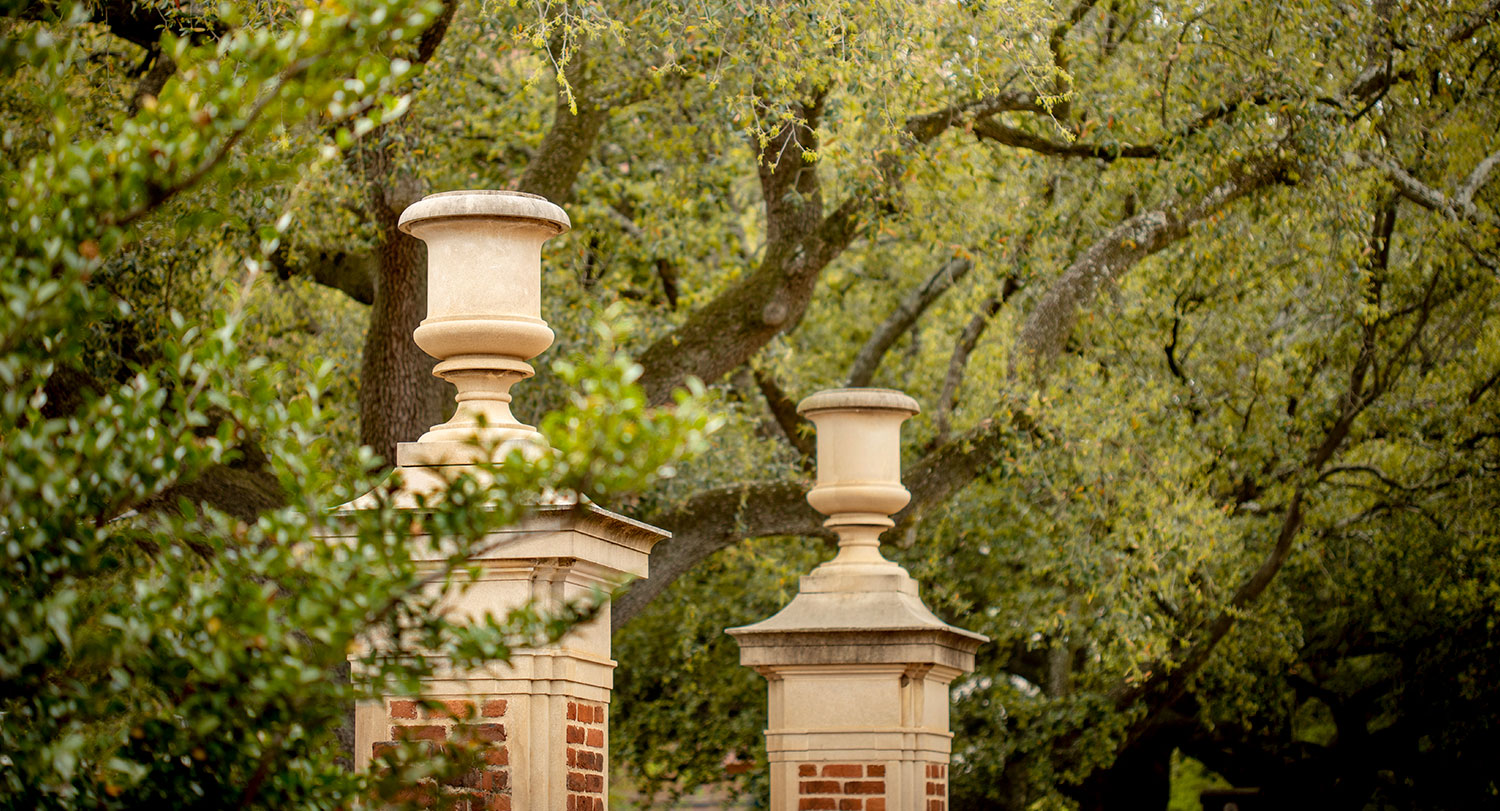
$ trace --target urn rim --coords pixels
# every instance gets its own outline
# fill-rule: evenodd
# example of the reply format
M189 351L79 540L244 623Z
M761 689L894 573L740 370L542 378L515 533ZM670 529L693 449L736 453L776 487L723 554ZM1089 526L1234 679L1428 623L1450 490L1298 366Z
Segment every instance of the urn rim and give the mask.
M901 391L883 388L843 388L820 391L803 399L797 406L797 413L808 417L820 412L847 410L876 410L901 412L913 417L921 411L918 401Z
M399 219L398 228L405 233L411 234L414 226L419 223L442 219L475 217L532 221L550 227L556 236L571 230L571 220L563 209L540 195L516 191L475 189L446 191L428 195L404 210Z

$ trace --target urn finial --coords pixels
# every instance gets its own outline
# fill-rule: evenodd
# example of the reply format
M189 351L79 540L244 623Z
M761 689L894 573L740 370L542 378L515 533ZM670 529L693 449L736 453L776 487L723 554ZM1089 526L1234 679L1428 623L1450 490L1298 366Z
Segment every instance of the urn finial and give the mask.
M456 385L458 407L450 421L432 428L416 442L400 444L397 463L403 466L465 463L486 459L497 462L514 443L532 446L545 443L534 427L520 423L511 412L511 385L535 374L528 361L549 348L555 336L541 316L541 247L545 241L570 229L570 221L564 210L539 196L514 191L449 191L428 196L404 210L398 228L426 243L428 251L428 313L413 335L418 346L439 361L433 373Z
M819 391L798 404L798 412L813 422L817 430L817 481L806 499L819 512L829 517L824 523L839 535L840 553L831 564L887 563L878 550L880 533L895 524L890 517L909 503L910 495L900 480L900 425L921 411L916 401L902 392L888 389L854 388Z

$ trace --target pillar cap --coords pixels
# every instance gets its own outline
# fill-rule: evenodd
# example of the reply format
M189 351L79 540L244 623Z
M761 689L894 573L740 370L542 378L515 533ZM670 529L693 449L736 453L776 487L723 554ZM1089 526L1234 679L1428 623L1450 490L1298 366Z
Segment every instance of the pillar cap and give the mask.
M551 224L558 235L571 229L570 219L563 209L539 195L507 190L455 190L428 195L402 212L397 227L404 232L410 234L414 225L423 221L453 217L489 216L503 218L539 220Z
M753 625L727 629L740 645L741 665L753 667L839 667L851 665L877 665L940 666L952 669L949 677L974 670L975 653L988 637L943 623L914 596L896 592L842 593L799 594L783 611L769 619Z
M740 644L742 665L751 666L837 665L891 663L944 665L965 673L973 670L975 653L988 637L947 624L932 613L915 594L898 591L855 592L801 592L785 609L765 621L726 630Z

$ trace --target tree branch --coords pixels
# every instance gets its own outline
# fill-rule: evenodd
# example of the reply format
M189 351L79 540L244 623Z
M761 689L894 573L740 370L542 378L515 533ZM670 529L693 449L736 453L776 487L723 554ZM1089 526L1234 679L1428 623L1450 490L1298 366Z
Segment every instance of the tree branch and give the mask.
M1445 38L1450 42L1458 42L1469 39L1482 28L1492 22L1500 11L1500 0L1488 0L1481 6L1472 12L1472 18L1457 24L1448 30Z
M669 402L672 390L690 375L711 382L742 364L776 335L795 327L804 314L819 275L854 239L871 196L853 195L824 216L816 164L775 159L795 141L807 148L816 148L816 125L823 106L820 93L803 107L802 121L785 124L765 145L753 144L761 162L759 173L767 220L767 244L758 268L691 314L681 326L657 340L638 357L645 370L641 382L653 404ZM1034 94L1008 91L910 118L905 133L912 144L926 144L968 117L1008 110L1044 111Z
M1303 492L1299 486L1295 491L1286 511L1273 548L1257 569L1238 588L1227 606L1208 625L1204 635L1189 651L1179 666L1164 675L1148 678L1135 688L1121 691L1117 694L1117 706L1127 708L1150 695L1153 708L1168 707L1183 695L1188 680L1201 669L1214 649L1236 622L1237 616L1258 599L1274 578L1289 555L1295 538L1303 524L1302 502ZM1149 711L1133 731L1136 735L1143 729L1153 713ZM1153 669L1153 674L1162 673L1160 669Z
M1192 226L1248 194L1274 184L1289 181L1289 164L1283 159L1268 159L1240 167L1234 173L1193 200L1175 199L1157 208L1128 218L1090 246L1044 294L1029 316L1018 337L1016 358L1012 362L1014 370L1019 359L1028 359L1040 370L1059 352L1073 326L1078 310L1092 300L1099 288L1142 260L1187 236Z
M851 367L846 387L864 387L869 386L884 356L900 337L912 328L926 310L973 268L973 261L967 257L955 256L944 263L925 280L907 293L898 306L876 329L857 355Z
M1456 200L1460 206L1471 206L1474 195L1484 185L1492 171L1500 160L1500 150L1496 150L1480 162L1460 186L1455 195Z
M1060 157L1091 158L1112 162L1121 158L1156 158L1161 156L1161 148L1155 145L1063 143L1055 142L1004 124L994 119L980 119L973 122L972 129L976 136L1008 146L1027 149L1041 154Z
M998 313L1010 293L1003 291L1001 295L988 298L977 313L973 315L961 334L953 350L933 418L934 426L934 442L939 443L946 440L949 430L950 417L957 404L959 391L967 362L982 335L994 316ZM1018 288L1013 279L1006 279L1005 290L1012 292Z
M157 44L150 49L146 58L150 65L143 73L127 107L127 116L134 116L148 97L152 98L159 96L167 81L175 74L177 67L175 61L166 55Z
M857 229L857 214L865 202L854 196L825 217L817 166L804 161L799 151L817 149L817 125L824 104L821 90L800 105L800 119L786 123L764 143L753 140L759 159L758 173L766 218L767 244L756 269L690 315L684 323L652 344L639 358L645 371L641 381L650 401L658 405L670 401L671 391L692 375L711 382L744 363L770 339L800 322L823 269L849 245Z
M573 90L571 98L560 89L555 104L552 124L525 170L519 183L520 190L540 195L562 206L571 199L573 187L611 111L609 107L592 100L589 91L589 80L582 65L586 61L584 55L580 55L570 70L569 83Z
M1049 46L1057 73L1054 77L1053 92L1059 96L1065 96L1071 88L1063 87L1063 81L1067 74L1069 60L1064 46L1069 32L1097 5L1097 0L1078 0L1066 19L1054 27L1049 39ZM1071 117L1070 105L1066 97L1053 106L1053 115L1059 120L1066 120Z
M288 249L283 245L270 258L272 267L281 279L286 280L293 276L302 276L322 285L342 292L358 303L369 305L374 302L379 260L372 252L353 253L341 250L318 250L298 261L293 261Z
M934 112L918 115L907 119L905 129L912 141L919 144L929 143L951 128L969 121L1003 112L1026 112L1043 114L1047 112L1035 93L1016 91L1003 91L974 101L950 106Z
M769 373L759 368L753 368L752 376L782 434L801 457L801 465L805 472L812 472L816 453L815 442L812 438L812 424L796 412L796 404L784 391Z
M780 535L832 535L820 527L816 514L805 502L807 484L797 481L764 481L732 485L703 491L668 511L645 517L649 522L672 532L674 536L660 542L652 549L649 578L636 581L612 603L612 622L617 629L632 620L657 596L677 579L716 552L746 538Z
M1358 161L1383 172L1400 194L1411 202L1456 221L1465 220L1476 223L1491 223L1493 219L1473 205L1472 196L1483 184L1496 162L1500 160L1500 152L1493 154L1480 163L1464 182L1459 194L1451 198L1419 180L1391 158L1369 152L1361 152L1356 156Z

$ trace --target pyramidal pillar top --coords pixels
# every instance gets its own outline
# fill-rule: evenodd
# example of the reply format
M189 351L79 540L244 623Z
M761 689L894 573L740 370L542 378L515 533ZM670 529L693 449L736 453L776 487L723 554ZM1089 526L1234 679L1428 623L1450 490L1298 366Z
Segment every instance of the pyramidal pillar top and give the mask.
M812 808L943 811L947 803L947 772L951 751L948 687L957 676L973 670L975 653L986 637L945 624L922 603L917 582L899 565L880 554L880 534L895 525L890 516L906 506L911 496L900 480L900 424L920 412L916 401L899 391L880 389L840 389L820 392L803 400L797 407L817 428L817 480L806 498L840 539L838 555L801 578L798 595L780 612L763 622L727 630L741 646L741 664L755 668L768 680L769 714L766 733L773 811Z

